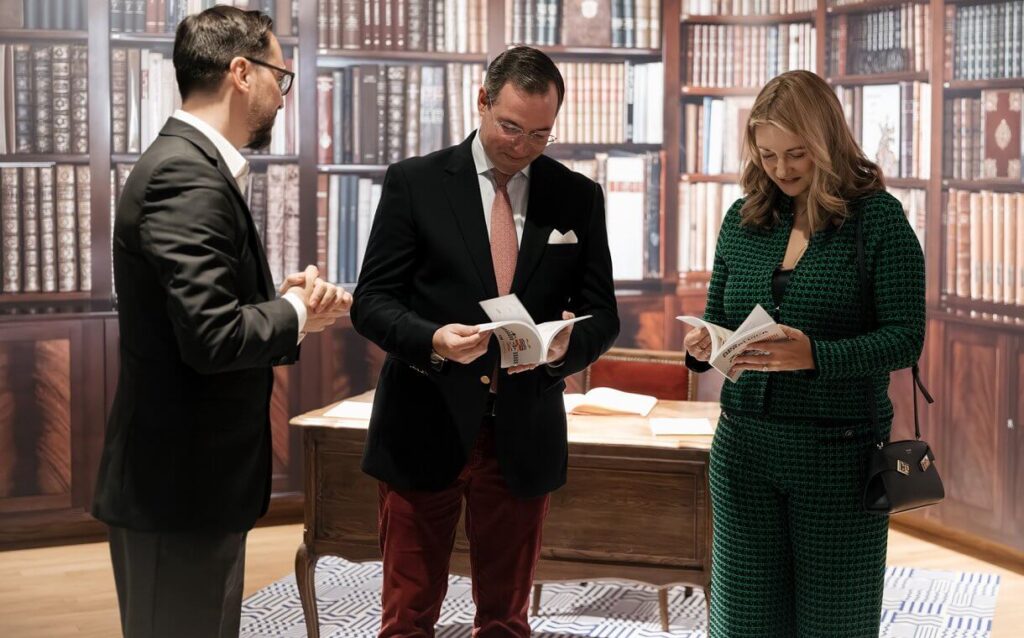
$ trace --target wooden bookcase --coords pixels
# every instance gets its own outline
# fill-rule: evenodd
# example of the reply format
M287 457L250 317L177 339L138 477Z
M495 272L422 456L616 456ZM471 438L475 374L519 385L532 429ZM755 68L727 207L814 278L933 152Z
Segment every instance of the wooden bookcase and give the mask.
M172 36L110 32L108 0L89 0L88 32L0 30L0 42L87 43L89 58L89 154L85 156L9 155L0 160L87 163L92 171L92 291L87 293L0 295L0 396L12 397L14 410L0 413L0 548L100 537L104 529L87 516L105 424L116 386L118 354L110 252L110 169L137 156L111 153L110 58L112 46L166 46L169 53ZM1024 80L943 81L945 6L956 0L920 0L931 8L928 33L932 43L927 72L827 78L834 86L926 80L932 88L930 178L887 179L890 185L927 191L926 246L929 329L922 367L938 404L922 412L925 437L935 446L949 495L943 505L895 520L972 542L993 543L1002 550L1024 556L1024 441L1017 432L1024 416L1024 311L1019 308L948 297L942 291L944 194L949 188L1022 190L1021 184L947 181L942 174L943 98L948 95L1004 87L1024 87ZM555 144L548 151L553 157L583 157L613 148L634 151L663 150L660 257L661 278L617 283L622 329L617 346L679 349L684 331L674 316L703 312L708 272L679 272L679 188L680 181L735 183L737 175L683 174L680 164L681 103L686 99L756 94L757 87L702 88L685 78L685 35L688 25L754 25L811 24L815 30L814 70L824 76L829 19L841 13L857 14L900 5L899 1L877 0L839 7L817 0L812 11L781 15L717 16L684 14L685 0L661 0L661 46L648 49L541 47L557 61L664 62L664 131L662 145ZM299 165L301 263L314 263L317 256L317 184L319 174L382 175L386 167L317 163L317 71L353 63L404 63L487 62L505 48L505 0L488 0L486 54L332 50L318 42L318 0L299 0L298 35L281 37L282 46L296 48L298 104L297 157L253 157L254 163L287 162ZM304 341L300 364L277 372L278 383L272 405L275 464L274 494L270 518L298 520L302 501L300 439L287 426L288 417L372 387L384 356L344 323ZM906 434L910 426L909 373L895 374L892 393L898 412L897 433ZM35 473L48 481L11 478Z

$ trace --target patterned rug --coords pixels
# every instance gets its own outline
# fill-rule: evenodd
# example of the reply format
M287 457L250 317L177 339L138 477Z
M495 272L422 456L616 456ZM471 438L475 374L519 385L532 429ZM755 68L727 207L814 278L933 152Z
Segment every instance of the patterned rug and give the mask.
M669 594L670 634L660 632L656 589L628 583L596 582L585 584L544 585L540 613L530 621L535 638L571 638L582 636L609 638L707 638L703 595L698 591L686 598L682 587L673 588ZM993 574L950 572L891 567L887 570L880 638L989 638L1000 579ZM316 578L322 638L374 638L379 627L381 564L377 562L358 564L328 556L319 561ZM240 638L306 638L305 627L294 575L286 576L245 600ZM470 633L474 611L468 578L452 576L436 634L440 638L463 638Z

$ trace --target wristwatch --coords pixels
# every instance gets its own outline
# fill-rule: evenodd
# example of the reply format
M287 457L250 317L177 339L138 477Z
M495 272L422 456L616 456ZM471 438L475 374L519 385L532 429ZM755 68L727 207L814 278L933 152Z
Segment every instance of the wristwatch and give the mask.
M447 360L444 357L432 350L429 358L431 366L436 372L441 372L444 365Z

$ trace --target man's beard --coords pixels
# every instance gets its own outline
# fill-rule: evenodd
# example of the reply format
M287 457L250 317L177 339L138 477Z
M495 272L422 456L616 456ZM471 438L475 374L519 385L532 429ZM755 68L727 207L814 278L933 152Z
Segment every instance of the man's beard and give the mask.
M272 131L276 118L276 110L271 112L268 116L260 117L256 114L251 112L249 117L250 129L250 139L246 147L254 151L259 151L267 149L271 143L272 135Z

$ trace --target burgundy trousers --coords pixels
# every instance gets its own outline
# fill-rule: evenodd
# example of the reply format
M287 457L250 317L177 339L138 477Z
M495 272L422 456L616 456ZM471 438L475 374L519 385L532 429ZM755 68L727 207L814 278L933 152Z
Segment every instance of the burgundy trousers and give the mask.
M396 490L383 483L379 483L379 536L383 562L381 638L434 637L434 630L447 589L450 558L464 498L466 505L465 528L470 547L473 599L477 608L472 635L479 638L528 637L530 633L527 615L534 572L540 549L543 521L548 510L549 496L524 499L510 493L496 459L492 419L487 416L465 467L451 486L439 492Z

